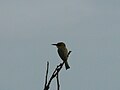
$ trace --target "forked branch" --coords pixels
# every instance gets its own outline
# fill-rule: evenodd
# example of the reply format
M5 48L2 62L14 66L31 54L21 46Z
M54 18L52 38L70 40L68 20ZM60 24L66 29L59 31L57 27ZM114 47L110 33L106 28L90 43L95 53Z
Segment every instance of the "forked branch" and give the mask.
M55 69L52 74L52 75L49 80L47 84L47 80L49 67L49 62L47 62L47 68L46 72L45 81L44 90L48 90L50 86L51 82L53 79L54 78L56 77L57 81L57 90L61 89L60 88L59 79L58 75L59 77L59 73L63 66L65 62L59 64ZM68 58L71 52L70 50L67 56Z

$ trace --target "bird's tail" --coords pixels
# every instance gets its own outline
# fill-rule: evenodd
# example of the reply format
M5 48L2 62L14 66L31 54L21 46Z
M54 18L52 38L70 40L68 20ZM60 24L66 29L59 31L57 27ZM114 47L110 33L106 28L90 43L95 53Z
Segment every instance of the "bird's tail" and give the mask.
M66 70L70 68L70 67L67 61L66 60L65 65Z

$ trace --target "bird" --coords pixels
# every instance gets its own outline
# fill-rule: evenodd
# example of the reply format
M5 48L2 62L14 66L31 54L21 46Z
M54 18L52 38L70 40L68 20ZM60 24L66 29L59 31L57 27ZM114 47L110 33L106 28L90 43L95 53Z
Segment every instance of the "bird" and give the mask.
M66 47L65 43L61 42L56 43L58 44L51 44L57 47L58 54L65 64L66 71L68 69L70 69L70 67L67 60L68 60L68 51Z

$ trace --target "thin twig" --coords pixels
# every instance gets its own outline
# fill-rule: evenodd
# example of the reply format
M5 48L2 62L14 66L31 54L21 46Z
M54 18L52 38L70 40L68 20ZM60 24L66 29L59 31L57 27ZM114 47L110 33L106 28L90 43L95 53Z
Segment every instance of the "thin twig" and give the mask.
M72 51L69 51L67 57L69 57L69 56Z
M62 68L64 63L65 62L61 63L61 64L57 66L52 75L47 85L48 88L50 84L54 77L56 77L56 76Z
M56 77L57 81L57 90L60 90L60 86L59 79L59 75L58 73Z
M47 67L45 80L44 90L47 90L45 89L47 85L47 80L49 67L49 62L47 60Z
M53 79L54 78L56 77L57 79L58 90L59 90L59 86L60 87L58 75L63 66L65 62L59 64L55 69L52 74L52 75L49 80L47 84L47 79L49 66L49 62L47 62L47 66L46 77L44 90L48 90L51 82ZM67 57L69 57L69 56L71 52L72 51L69 51Z

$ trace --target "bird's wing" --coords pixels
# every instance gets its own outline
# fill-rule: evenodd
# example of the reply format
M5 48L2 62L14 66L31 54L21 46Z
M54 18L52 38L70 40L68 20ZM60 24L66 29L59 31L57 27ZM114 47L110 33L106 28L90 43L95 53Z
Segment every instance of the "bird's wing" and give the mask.
M62 49L58 49L58 53L60 57L63 61L67 60L67 56L68 52L66 48Z

